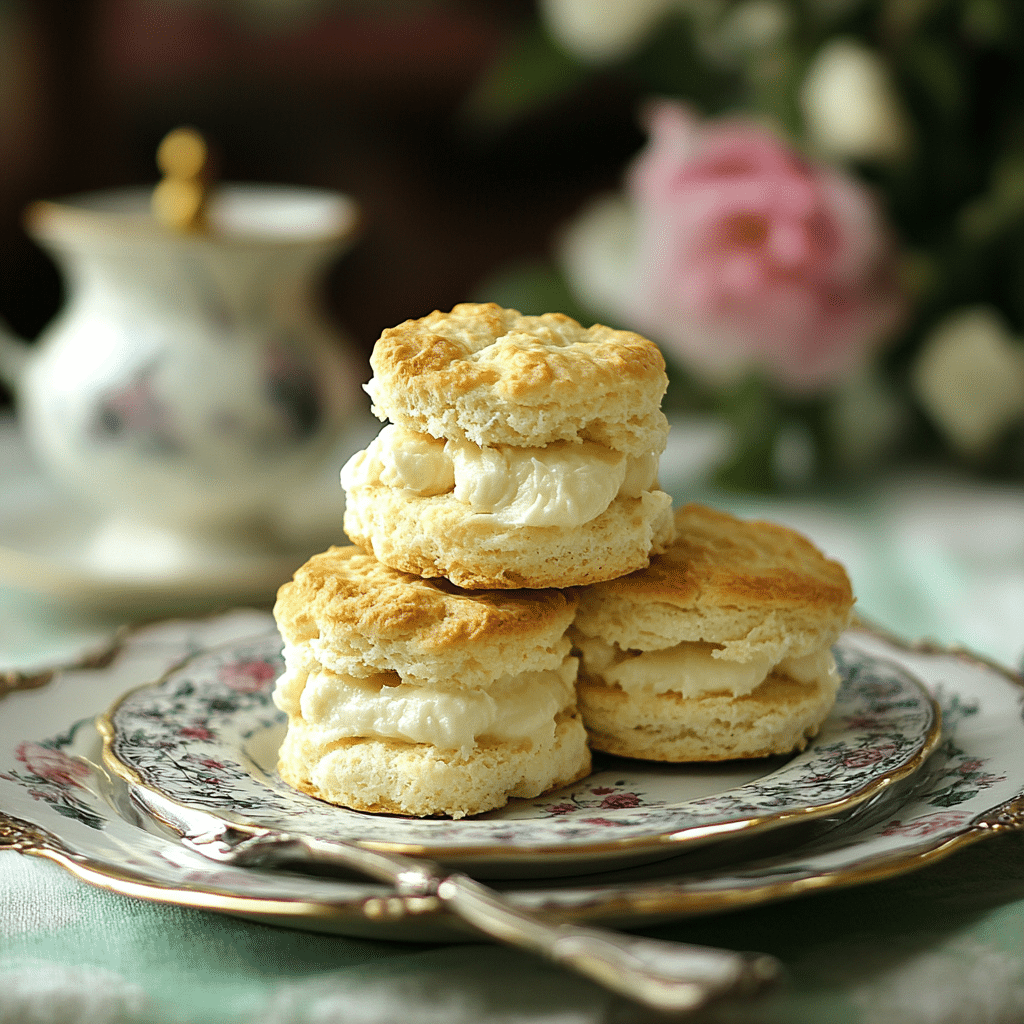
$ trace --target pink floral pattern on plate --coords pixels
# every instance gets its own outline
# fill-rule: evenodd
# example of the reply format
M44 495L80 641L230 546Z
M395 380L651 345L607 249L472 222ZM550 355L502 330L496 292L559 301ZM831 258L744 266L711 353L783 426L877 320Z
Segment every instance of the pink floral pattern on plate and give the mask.
M751 860L695 872L685 859L666 862L653 877L648 867L535 883L505 883L506 895L525 908L615 923L625 900L656 922L683 897L695 911L707 913L734 906L738 893L747 891L751 905L804 891L811 880L816 890L856 883L866 875L909 870L926 862L926 854L1024 826L1024 681L963 653L910 649L869 632L851 631L841 645L846 661L895 664L919 676L942 707L942 740L921 770L911 777L909 790L878 813L856 814L807 844L790 845L784 854L751 851ZM349 921L357 922L352 934L367 935L362 900L387 890L372 882L223 867L205 860L140 821L122 785L99 768L99 739L92 724L97 705L113 698L108 669L99 669L88 686L70 686L60 677L32 695L32 717L17 713L21 694L8 696L0 726L0 847L53 853L60 864L105 888L191 905L193 892L204 907L271 918L289 906L280 923L345 932ZM591 782L574 800L552 795L544 804L543 814L562 804L572 805L554 816L557 820L594 819L593 834L607 836L610 823L638 809L599 805L619 793L646 799L642 788ZM211 644L193 641L195 631L219 629L217 621L181 622L173 642L166 635L159 643L167 666ZM563 850L511 848L491 858L492 878L507 860L520 874L525 863L536 873L565 874L546 867L550 858ZM591 872L608 866L601 849L567 845L580 871ZM294 916L294 900L314 908L305 919ZM660 830L656 816L651 825L652 842L657 842ZM524 822L508 821L510 832L522 831ZM129 642L142 648L146 637ZM380 937L391 937L385 924Z
M93 829L103 828L104 818L89 805L89 784L92 778L92 769L88 764L66 753L62 748L71 742L75 731L74 726L68 733L42 743L25 741L18 744L14 753L18 765L5 772L0 772L0 780L21 784L33 799L47 804L61 816L77 820Z
M292 790L276 775L276 751L284 729L284 717L270 700L275 680L282 669L280 637L275 632L202 653L154 685L131 692L108 716L113 730L108 752L146 785L180 802L261 825L329 838L417 844L432 847L577 846L672 835L675 843L691 838L705 842L716 835L772 827L798 814L803 819L853 807L922 763L938 734L936 706L923 686L896 664L873 659L841 644L835 650L843 681L836 706L816 739L800 755L718 767L656 764L605 757L595 758L595 772L582 782L531 801L514 801L506 808L475 819L457 821L371 815L329 805Z

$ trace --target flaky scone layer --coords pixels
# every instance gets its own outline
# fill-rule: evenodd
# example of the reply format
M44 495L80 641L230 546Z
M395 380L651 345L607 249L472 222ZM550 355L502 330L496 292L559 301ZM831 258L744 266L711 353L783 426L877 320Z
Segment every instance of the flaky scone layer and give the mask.
M388 487L358 487L347 495L344 528L350 539L392 568L428 578L445 577L462 588L567 588L624 575L649 564L651 552L663 551L672 538L671 498L663 491L646 492L639 498L616 498L599 517L575 528L505 526L490 516L477 514L449 494L421 498Z
M839 677L825 676L810 682L800 682L774 673L752 692L736 698L728 694L709 694L695 699L671 692L641 696L580 676L577 689L580 712L585 719L591 748L620 756L670 762L693 762L756 758L804 749L809 738L815 735L834 704Z
M596 325L586 329L569 317L554 312L532 317L494 304L462 303L447 312L438 311L383 331L370 359L374 375L367 386L376 416L408 429L443 438L489 446L506 445L536 447L559 441L590 440L632 456L663 451L669 425L659 406L667 385L664 360L656 345L637 334Z
M273 613L286 644L298 650L308 648L311 656L336 671L362 676L390 670L404 677L468 687L483 686L502 676L555 668L565 656L564 636L576 608L575 592L551 589L507 590L465 592L443 579L430 580L391 568L356 547L333 547L310 558L279 591Z
M294 788L333 804L368 812L460 818L504 806L510 798L532 798L587 776L592 762L580 716L568 710L559 716L551 740L544 744L483 742L469 756L441 750L434 746L379 739L348 739L326 744L317 741L300 721L291 723L280 753L279 773Z
M714 760L758 757L801 749L819 727L835 701L839 680L830 649L850 620L854 597L845 570L793 530L772 523L744 521L728 514L691 503L675 512L676 540L644 570L583 589L571 636L581 658L577 700L594 748L625 756L669 761Z
M727 513L691 503L675 511L675 540L666 552L652 559L649 568L582 590L574 627L587 636L599 637L623 650L654 651L686 642L710 642L720 647L715 656L740 662L765 657L776 663L788 656L801 656L833 643L850 621L854 600L848 576L840 563L827 559L812 543L795 531L773 523L741 520Z

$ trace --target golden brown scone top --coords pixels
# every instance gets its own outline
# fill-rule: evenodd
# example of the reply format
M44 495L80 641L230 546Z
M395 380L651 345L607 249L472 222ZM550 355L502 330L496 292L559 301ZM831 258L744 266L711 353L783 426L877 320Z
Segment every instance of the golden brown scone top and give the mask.
M442 579L429 580L386 567L356 546L334 547L311 557L278 592L274 614L285 641L295 643L321 636L355 634L384 643L411 641L423 649L436 651L502 639L530 638L550 631L560 636L572 619L577 603L574 590L497 590L465 591Z
M647 569L593 586L602 596L621 595L683 608L727 609L800 607L810 613L847 613L853 604L853 593L846 571L840 563L826 558L810 541L792 529L770 522L742 520L729 514L697 504L687 504L675 512L676 541L664 555L654 557Z
M448 312L438 311L383 331L369 360L375 375L367 388L373 399L373 412L380 418L438 437L468 439L478 444L543 445L559 439L591 439L631 453L663 449L667 425L659 406L667 385L664 358L656 345L642 336L597 324L587 329L563 313L528 315L490 303L461 303Z
M455 394L488 385L512 401L528 401L531 393L563 388L575 391L613 375L616 380L639 378L659 382L665 371L664 359L656 345L636 333L595 325L587 329L565 314L553 313L531 316L493 304L460 303L447 313L439 311L383 331L370 362L376 376L385 388L415 388L435 392L439 389Z

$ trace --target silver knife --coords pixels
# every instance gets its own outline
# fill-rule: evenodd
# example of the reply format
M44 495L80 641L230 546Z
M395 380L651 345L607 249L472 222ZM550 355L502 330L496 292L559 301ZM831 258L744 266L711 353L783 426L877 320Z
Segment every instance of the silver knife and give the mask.
M447 910L491 939L540 955L642 1005L663 1012L692 1012L726 996L753 996L781 977L781 963L768 954L740 952L665 941L566 923L550 923L539 916L516 907L497 893L461 872L452 872L429 860L372 850L354 843L320 839L227 820L209 812L188 807L144 786L129 784L131 799L142 813L173 831L187 848L217 863L247 868L324 868L354 872L392 885L398 899L390 898L383 903L391 920L402 915L405 896L421 907L425 898L433 897Z

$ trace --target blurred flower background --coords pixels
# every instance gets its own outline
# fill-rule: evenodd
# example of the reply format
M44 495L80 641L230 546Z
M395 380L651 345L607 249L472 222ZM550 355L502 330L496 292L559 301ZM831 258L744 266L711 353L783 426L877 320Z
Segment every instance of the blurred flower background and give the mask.
M661 345L670 365L670 411L722 426L726 442L718 470L720 482L747 489L797 488L885 471L912 461L952 463L989 476L1024 479L1024 6L1012 0L267 0L0 0L0 314L26 335L36 333L60 304L60 280L20 229L21 210L31 198L153 180L155 144L175 124L195 123L215 144L223 177L329 186L354 194L367 214L363 239L327 282L332 309L367 352L382 328L467 299L491 299L531 312L554 310L646 333Z
M626 79L643 98L637 113L647 139L625 167L620 186L584 205L562 233L549 267L523 268L504 282L508 299L532 286L563 287L581 313L645 332L660 342L673 368L675 408L704 411L729 423L732 447L719 473L722 482L749 488L789 487L878 471L912 459L948 459L993 475L1024 476L1024 70L1024 7L1011 0L671 0L630 3L545 0L537 6L551 65L569 61L575 74L561 79L570 90L586 77ZM533 52L535 80L555 80ZM527 62L510 56L506 73L518 76Z

